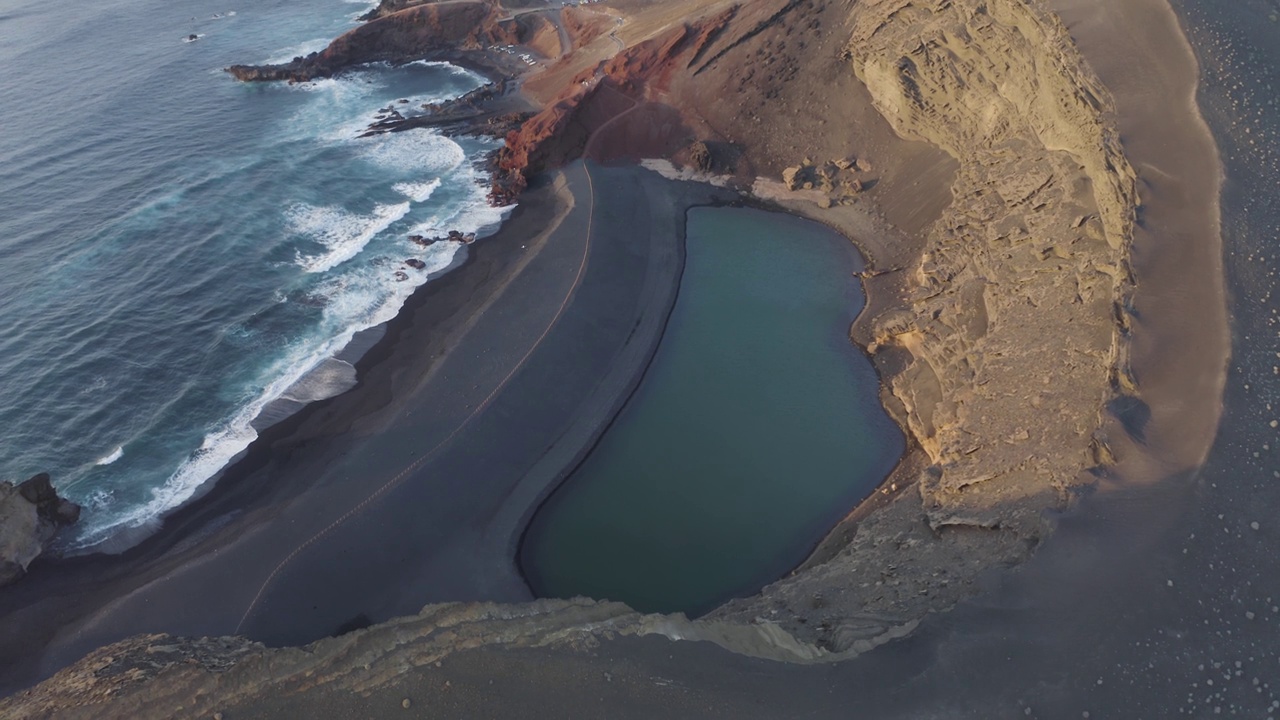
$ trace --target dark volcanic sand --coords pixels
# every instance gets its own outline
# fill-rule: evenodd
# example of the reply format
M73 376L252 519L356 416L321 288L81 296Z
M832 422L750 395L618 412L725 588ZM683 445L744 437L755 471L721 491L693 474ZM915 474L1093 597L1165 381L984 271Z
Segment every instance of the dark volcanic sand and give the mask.
M685 207L724 198L721 190L669 181L639 168L585 168L579 163L564 171L565 189L538 188L499 234L472 246L473 256L463 267L425 287L379 345L361 363L361 384L346 395L315 405L271 430L206 498L174 517L164 530L127 555L41 563L25 581L0 597L0 649L6 686L29 683L99 645L143 631L203 636L242 633L271 644L302 643L345 629L417 612L426 603L449 600L523 601L531 597L513 565L518 532L537 503L591 442L628 394L651 356L675 295ZM566 198L574 206L559 220Z

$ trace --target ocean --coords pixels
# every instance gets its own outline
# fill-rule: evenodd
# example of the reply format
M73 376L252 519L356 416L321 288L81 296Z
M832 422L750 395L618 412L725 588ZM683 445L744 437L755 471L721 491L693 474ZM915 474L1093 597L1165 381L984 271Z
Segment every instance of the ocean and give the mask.
M496 145L488 139L450 139L424 129L359 139L381 107L405 108L458 96L485 82L478 74L443 63L366 67L337 78L299 85L244 85L221 70L232 63L278 62L322 48L371 6L366 2L261 0L238 8L232 0L109 0L100 3L6 0L0 8L0 153L0 397L0 478L16 481L47 471L62 494L85 506L81 521L58 539L57 552L121 551L155 529L165 513L196 497L272 418L354 385L352 336L390 320L414 289L462 260L463 246L449 241L422 248L407 236L493 231L506 212L488 206L477 160Z

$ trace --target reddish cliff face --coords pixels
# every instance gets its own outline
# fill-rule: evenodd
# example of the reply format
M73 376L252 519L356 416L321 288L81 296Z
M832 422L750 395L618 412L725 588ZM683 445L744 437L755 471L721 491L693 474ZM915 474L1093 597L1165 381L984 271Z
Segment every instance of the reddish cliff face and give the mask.
M627 48L603 63L576 76L558 97L507 137L505 147L499 151L492 195L495 202L508 202L523 190L529 177L546 168L562 164L583 155L592 139L604 126L630 138L622 116L642 106L646 106L636 119L652 135L653 119L660 117L664 127L681 127L678 114L672 107L661 113L648 102L665 88L673 72L684 68L698 57L706 43L718 33L732 17L733 10L694 25L678 25L655 37ZM660 133L659 144L672 146L652 150L658 155L666 155L690 141L682 132ZM603 159L615 156L606 143L591 142ZM646 143L628 142L631 147L643 147Z
M325 50L280 65L232 66L226 70L242 81L284 80L301 82L332 75L351 66L378 61L405 62L448 51L481 50L488 46L521 43L520 31L515 22L509 19L498 5L479 1L468 1L416 6L379 18L337 37Z

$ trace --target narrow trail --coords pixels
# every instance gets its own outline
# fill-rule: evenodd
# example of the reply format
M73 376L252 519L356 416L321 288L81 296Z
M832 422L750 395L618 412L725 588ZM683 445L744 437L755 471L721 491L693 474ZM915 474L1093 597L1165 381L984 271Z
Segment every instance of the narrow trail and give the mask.
M593 154L593 150L600 133L621 119L629 115L642 105L642 102L616 90L606 85L602 90L608 90L628 100L632 103L631 107L624 111L610 118L600 125L589 137L583 147L583 153L584 157L591 157L599 159L598 155Z
M300 554L338 528L374 501L399 485L449 443L483 411L487 408L541 345L560 320L581 283L587 266L593 236L595 202L594 183L589 166L584 162L583 167L587 178L590 202L582 256L576 276L555 314L541 334L502 380L453 431L424 454L331 523L292 550L268 575L247 607L235 629L235 634L240 634L245 623L259 604L263 596L276 577Z

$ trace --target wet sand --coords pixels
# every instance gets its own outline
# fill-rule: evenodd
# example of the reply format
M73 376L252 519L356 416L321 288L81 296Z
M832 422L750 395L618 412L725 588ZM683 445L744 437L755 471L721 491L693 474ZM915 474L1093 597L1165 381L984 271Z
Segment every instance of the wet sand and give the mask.
M301 644L336 632L415 612L429 602L449 600L525 601L531 597L514 564L519 533L538 504L589 446L631 391L657 345L678 284L685 207L727 197L715 188L671 182L641 168L591 168L579 162L533 193L499 233L474 245L466 265L426 286L360 365L361 382L353 392L314 405L269 431L206 497L175 515L160 533L124 555L41 563L28 579L0 597L0 653L5 687L29 683L107 642L142 632L165 632L188 636L241 634L273 644Z

